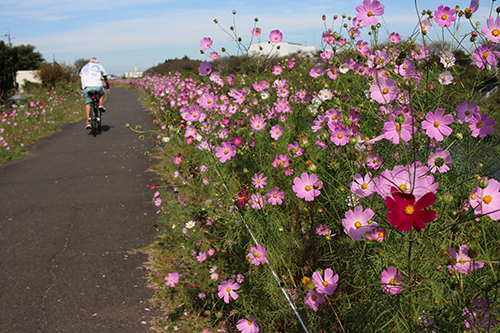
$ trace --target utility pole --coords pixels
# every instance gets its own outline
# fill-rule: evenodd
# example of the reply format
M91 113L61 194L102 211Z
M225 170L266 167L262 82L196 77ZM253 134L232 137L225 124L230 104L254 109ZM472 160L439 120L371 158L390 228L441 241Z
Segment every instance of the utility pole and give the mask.
M3 36L7 36L8 40L8 44L11 49L12 47L11 36L8 28L7 30L7 34Z

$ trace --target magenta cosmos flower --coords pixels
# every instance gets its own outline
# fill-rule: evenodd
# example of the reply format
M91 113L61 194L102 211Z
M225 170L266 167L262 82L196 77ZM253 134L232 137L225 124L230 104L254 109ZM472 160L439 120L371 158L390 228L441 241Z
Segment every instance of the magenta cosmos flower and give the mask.
M242 319L237 322L236 326L239 331L243 333L257 333L259 332L259 328L254 318L250 317L247 318L249 319Z
M271 192L267 193L268 199L269 197L268 202L273 205L281 205L285 196L284 192L280 191L279 192L279 187L276 187L273 189L269 191Z
M491 219L496 220L500 220L500 182L494 179L490 179L487 181L487 185L484 189L479 186L474 189L469 197L469 205L473 208L476 215L484 214L488 215Z
M229 303L229 298L235 300L240 296L233 290L237 290L241 288L240 287L239 284L235 282L231 279L228 280L221 283L218 287L219 294L218 292L218 294L219 298L223 299L225 303Z
M474 137L478 137L483 138L492 133L494 129L493 129L492 125L496 124L494 118L489 118L487 113L480 114L477 112L467 121L470 123L469 127L472 131L471 136Z
M435 173L437 170L440 174L446 172L450 170L449 166L447 164L453 163L450 154L451 153L447 150L443 151L443 149L439 148L435 152L430 154L429 157L428 164L431 173Z
M474 115L475 114L480 112L480 110L475 101L471 101L470 104L466 101L465 101L456 107L457 114L456 114L459 119L463 121L467 121L468 122Z
M323 303L327 300L319 294L314 290L310 290L304 299L304 303L311 308L316 311L317 310L320 303Z
M223 163L236 155L235 146L232 145L230 141L226 141L221 144L222 147L216 147L216 152L215 157L220 158L220 162Z
M447 27L451 26L456 19L455 15L457 10L453 9L455 8L451 9L447 6L440 5L436 11L435 10L435 14L434 21L441 27Z
M262 245L257 245L257 247L253 247L250 249L250 253L247 254L247 258L251 260L251 264L256 265L265 264L266 262L267 255L265 247L260 246Z
M324 279L318 271L314 272L312 276L313 280L315 284L316 290L319 294L328 295L332 295L336 289L339 278L338 274L334 274L332 269L326 269L324 272Z
M356 15L357 20L361 21L364 27L370 26L371 25L375 25L379 23L378 19L374 16L379 16L384 14L384 7L379 1L375 0L372 3L371 0L364 0L362 5L357 5L355 9L359 12Z
M464 319L464 323L467 328L472 328L474 332L488 332L490 329L498 324L498 322L491 313L490 309L490 305L488 300L482 300L481 302L478 300L472 300L470 308L464 308L463 311L462 316L467 317Z
M204 37L200 42L200 46L202 50L206 50L210 48L212 46L213 42L209 37Z
M357 172L354 176L354 181L349 184L350 186L351 192L352 192L360 197L364 198L365 197L371 197L374 193L375 188L375 184L372 180L371 177L371 173L367 173L364 177L362 176L358 173Z
M484 267L484 262L474 261L469 257L468 252L468 245L464 244L460 246L459 254L453 248L448 248L448 252L451 258L454 260L455 264L446 266L450 269L458 271L459 273L466 274L480 268Z
M315 197L316 197L320 194L320 190L322 187L323 182L318 180L317 176L314 173L309 176L306 172L303 172L300 177L296 177L294 180L294 184L292 188L295 193L297 197L305 199L307 201L313 201Z
M176 285L179 281L180 274L177 272L172 272L174 273L170 273L165 277L166 283L166 285L173 287L175 287L175 283Z
M393 80L389 78L380 77L376 80L378 80L378 84L374 83L370 88L370 97L381 104L387 104L396 98L397 88L395 85Z
M175 155L173 159L173 163L177 165L182 163L183 161L183 160L182 156L178 155Z
M283 37L282 33L278 30L274 30L270 32L269 38L272 43L277 43L282 41Z
M500 18L498 17L497 16L496 20L492 17L491 17L487 19L487 27L483 26L481 32L485 35L486 39L494 43L499 43L500 41Z
M267 181L266 183L267 177L264 177L264 173L259 174L261 175L254 174L254 177L252 177L252 183L256 188L260 188L263 189L266 184L267 186Z
M261 29L258 27L257 27L253 29L252 28L251 33L253 36L257 36L261 34Z
M500 52L496 51L497 48L495 44L488 45L481 45L478 47L473 55L473 59L478 67L483 70L487 65L494 67L498 64L498 60L500 56Z
M345 213L345 219L342 219L342 223L344 227L346 233L350 235L354 241L360 240L370 233L377 227L377 223L370 220L374 217L374 212L369 208L363 211L363 206L355 206L354 211L350 210Z
M410 231L412 227L419 232L425 227L425 223L432 222L436 218L437 214L434 210L423 210L433 204L434 204L436 198L434 193L430 192L421 197L417 202L415 196L411 194L399 192L394 186L391 190L393 196L387 196L385 202L386 207L388 208L390 212L386 213L387 219L391 225L395 226L397 231Z
M383 270L381 274L381 280L382 288L383 292L393 295L400 293L403 289L403 283L399 281L405 280L401 274L397 273L397 269L394 267L388 267L387 270Z
M437 108L435 113L430 112L426 114L425 119L422 123L422 127L426 132L429 137L434 139L437 141L443 141L445 136L449 136L452 132L451 128L446 126L454 122L453 115L444 115L445 109L441 108Z

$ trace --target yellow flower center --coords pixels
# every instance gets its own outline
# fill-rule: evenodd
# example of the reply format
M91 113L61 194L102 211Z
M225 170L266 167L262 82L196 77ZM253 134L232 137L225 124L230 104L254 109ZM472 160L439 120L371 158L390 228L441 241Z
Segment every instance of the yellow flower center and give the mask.
M473 200L477 199L476 198L475 194L476 193L472 194L470 198Z
M276 198L277 198L277 194L273 194L273 197Z
M306 184L305 189L306 191L310 191L311 190L311 186L307 185Z
M373 16L373 15L372 11L368 11L366 15L369 17Z
M406 191L407 188L405 184L401 184L399 187L403 192L407 192Z
M313 302L314 300L314 303L317 299L317 295L312 295L311 298Z
M492 32L492 35L496 37L500 35L500 31L498 29L494 29Z
M338 139L342 139L343 137L343 135L339 133L338 136L337 134Z
M388 282L392 285L396 285L397 284L397 280L395 280L394 278L392 279Z
M358 221L356 221L354 225L356 228L360 228L362 224Z
M224 154L228 154L229 152L229 151L227 148L225 151L224 149Z
M326 287L330 284L326 281L323 281L322 284L325 288Z
M439 127L439 122L437 121L434 122L434 127Z
M258 178L257 183L261 183L261 180L259 179Z
M464 258L460 258L459 263L463 265L464 263L465 265L466 260Z
M484 59L487 59L489 55L486 51L482 56Z
M179 163L182 162L182 158L180 156L177 160Z
M483 202L486 204L488 204L492 201L492 197L488 195L483 198Z
M261 254L259 253L257 253L256 256L257 258L261 258Z
M447 19L447 15L443 14L441 17L442 20L446 20Z
M380 231L378 233L379 238L384 238L384 232Z
M476 128L482 128L484 124L482 123L484 122L478 122L476 126L478 127Z
M409 206L405 207L404 211L405 215L412 215L415 211L414 207L411 205L407 205Z
M230 292L231 290L230 286L229 288L228 286L226 289L227 292Z
M250 321L248 321L248 325L250 326L254 324Z
M397 131L400 132L401 132L402 128L402 125L401 124L397 124L396 127Z
M465 111L465 115L468 115L466 116L470 115L470 111L466 110L468 111Z
M274 132L278 135L280 132L278 131Z
M364 182L361 186L362 189L367 189L368 185L365 183Z
M387 94L388 93L388 89L384 88L382 91L383 94Z

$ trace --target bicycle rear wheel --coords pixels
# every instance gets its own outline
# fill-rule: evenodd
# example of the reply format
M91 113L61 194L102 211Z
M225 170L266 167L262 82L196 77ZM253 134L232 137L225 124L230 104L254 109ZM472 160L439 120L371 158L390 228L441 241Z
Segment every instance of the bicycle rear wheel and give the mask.
M97 111L95 105L95 101L92 106L93 110L91 110L92 114L91 115L91 131L93 136L95 137L97 134L98 130L98 126Z

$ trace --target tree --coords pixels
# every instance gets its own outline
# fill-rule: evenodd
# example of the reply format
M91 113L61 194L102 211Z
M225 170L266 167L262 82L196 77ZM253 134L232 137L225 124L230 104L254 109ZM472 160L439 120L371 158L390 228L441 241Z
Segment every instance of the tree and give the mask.
M0 98L4 98L14 89L15 75L18 70L36 70L44 60L40 52L35 52L35 46L29 45L22 45L11 47L0 40Z
M79 74L83 66L90 62L90 59L79 58L74 61L74 76L78 78L79 76Z

